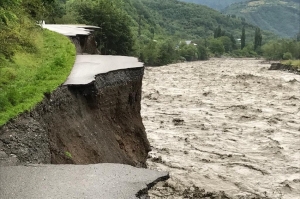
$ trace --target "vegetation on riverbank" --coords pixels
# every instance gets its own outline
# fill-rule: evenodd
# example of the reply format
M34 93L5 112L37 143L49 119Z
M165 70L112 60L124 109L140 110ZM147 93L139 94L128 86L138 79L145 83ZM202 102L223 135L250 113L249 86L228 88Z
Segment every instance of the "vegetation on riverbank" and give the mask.
M16 52L12 58L11 62L7 62L4 66L1 62L0 75L0 126L2 125L10 119L25 111L30 109L43 99L44 94L52 92L54 90L65 81L70 72L74 63L76 53L74 45L64 36L46 30L42 30L36 27L34 35L34 42L36 49L35 53L27 52Z
M52 0L2 0L0 3L0 127L10 119L25 111L29 110L42 100L45 94L53 91L66 80L74 63L76 54L75 47L67 37L43 29L35 23L43 15L52 13L44 11L53 7L56 1Z
M262 52L264 57L268 60L287 60L300 59L300 38L296 40L292 39L284 39L276 40L269 42L266 44L262 46Z
M282 64L291 66L295 68L299 68L297 69L300 70L300 60L285 60L280 62L282 63Z

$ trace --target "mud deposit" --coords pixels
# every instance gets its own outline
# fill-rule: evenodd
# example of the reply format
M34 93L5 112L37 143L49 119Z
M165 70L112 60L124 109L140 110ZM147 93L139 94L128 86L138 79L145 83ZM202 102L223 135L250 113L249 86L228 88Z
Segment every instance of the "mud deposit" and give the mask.
M155 169L169 171L171 178L166 182L157 184L150 192L151 198L254 198L295 199L300 197L300 76L282 71L269 71L270 64L263 64L261 60L221 59L215 59L203 62L182 63L160 67L146 68L143 84L142 114L144 123L152 149L147 163L150 168Z

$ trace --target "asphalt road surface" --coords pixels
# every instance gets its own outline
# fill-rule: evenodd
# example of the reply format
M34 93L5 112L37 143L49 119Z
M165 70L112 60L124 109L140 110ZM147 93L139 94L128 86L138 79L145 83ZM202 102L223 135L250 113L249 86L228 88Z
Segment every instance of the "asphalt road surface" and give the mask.
M139 62L137 58L131 57L121 56L99 55L77 55L75 63L71 72L64 85L81 85L90 83L94 81L96 75L112 71L130 68L136 68L143 67L143 63Z
M168 173L155 171L146 169L136 168L128 165L116 164L106 164L88 165L36 165L22 166L0 167L0 198L4 199L81 199L85 198L92 199L129 199L138 198L137 193L143 190L147 190L147 186L154 182L168 178Z

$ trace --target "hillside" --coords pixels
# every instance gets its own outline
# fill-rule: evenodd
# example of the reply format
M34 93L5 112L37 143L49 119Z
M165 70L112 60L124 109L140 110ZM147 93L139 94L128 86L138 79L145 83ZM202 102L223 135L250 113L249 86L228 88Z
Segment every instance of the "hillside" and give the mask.
M128 55L137 57L147 65L163 65L180 61L204 60L211 56L220 56L224 53L230 53L241 48L240 37L244 26L245 30L247 49L242 54L237 52L237 56L253 56L257 55L253 46L255 32L258 27L248 23L242 18L223 14L213 9L206 6L183 2L175 0L111 0L113 1L104 0L92 1L94 0L76 1L68 0L65 2L60 2L60 7L65 9L65 14L61 17L55 17L46 19L46 23L70 23L89 24L101 27L95 36L98 45L97 47L102 54L115 55ZM261 31L262 39L263 44L277 37L269 32ZM186 45L185 41L193 41L196 45Z
M46 30L41 30L37 28L31 34L35 36L34 44L37 49L37 52L23 52L17 51L13 57L11 62L4 62L0 63L0 127L10 119L25 111L29 110L44 98L45 93L50 93L65 81L72 67L75 60L75 47L70 41L70 40L63 36Z
M45 93L49 93L63 83L69 74L75 60L75 48L69 39L61 35L46 30L42 30L36 23L37 19L34 18L33 13L37 14L39 9L28 11L28 6L32 6L29 1L16 1L8 0L0 2L0 92L0 126L24 111L28 111L44 98ZM35 5L42 5L42 2L39 4L35 1Z
M261 29L270 31L282 37L294 37L300 30L299 26L300 16L300 5L298 0L256 0L258 1L242 2L233 4L223 10L223 13L232 15L236 15L245 18L247 22L251 23L260 27Z
M162 28L170 35L175 36L181 39L194 39L212 36L215 29L219 26L228 33L233 35L236 38L240 38L242 27L245 26L247 30L247 39L253 38L254 32L256 27L250 24L246 23L240 18L234 18L227 16L223 15L219 12L201 5L196 5L188 3L181 2L174 0L140 0L141 3L150 14L152 19L158 26ZM266 40L275 37L271 33L263 32L264 38ZM133 0L131 2L140 1L138 0Z
M207 6L209 7L220 11L221 10L232 4L240 2L244 2L248 0L180 0L180 1L193 3Z

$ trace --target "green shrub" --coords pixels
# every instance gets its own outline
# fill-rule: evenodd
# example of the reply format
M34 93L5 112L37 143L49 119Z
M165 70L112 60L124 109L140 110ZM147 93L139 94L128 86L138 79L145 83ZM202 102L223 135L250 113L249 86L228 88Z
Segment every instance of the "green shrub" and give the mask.
M184 44L185 45L180 46L180 56L185 58L188 61L193 61L198 59L198 52L197 54L198 49L192 44L188 45Z
M297 40L285 39L280 39L282 40L278 40L267 43L266 44L262 46L263 55L266 59L271 60L290 59L294 58L296 59L300 59L300 42L295 41Z
M217 39L212 39L210 42L209 48L211 52L215 54L215 56L219 57L220 56L225 52L225 49L221 40Z
M179 55L177 53L175 49L175 45L172 41L168 40L160 44L158 49L157 65L164 65L172 63L178 60L179 59Z
M284 60L286 61L282 61L281 63L287 65L293 66L293 68L298 69L300 70L300 60Z
M290 52L286 52L287 53L284 53L282 58L284 59L282 60L289 60L293 58L291 53Z
M199 45L197 45L198 53L198 60L205 60L209 59L208 51L206 47L202 45L197 44Z

